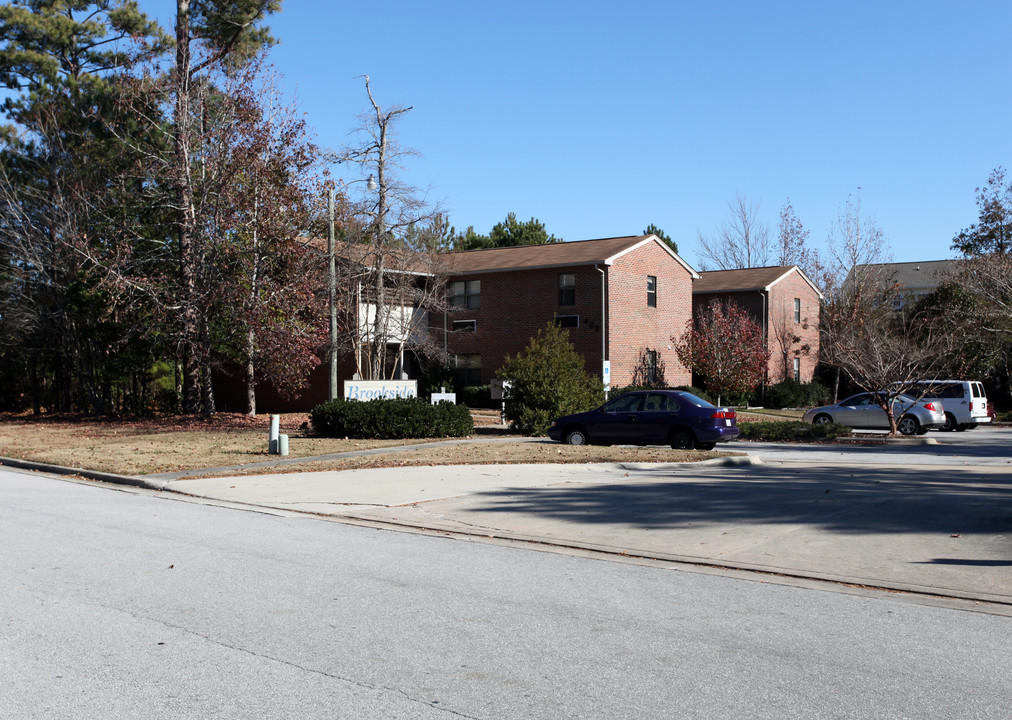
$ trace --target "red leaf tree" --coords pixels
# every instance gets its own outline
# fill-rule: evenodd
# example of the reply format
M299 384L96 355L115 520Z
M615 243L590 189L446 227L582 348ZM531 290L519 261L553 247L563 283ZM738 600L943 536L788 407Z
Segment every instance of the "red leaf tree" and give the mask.
M732 393L744 393L754 390L764 378L770 357L760 324L736 303L715 300L688 322L681 338L672 337L673 347L681 363L702 376L707 390L717 395L719 405L723 396Z

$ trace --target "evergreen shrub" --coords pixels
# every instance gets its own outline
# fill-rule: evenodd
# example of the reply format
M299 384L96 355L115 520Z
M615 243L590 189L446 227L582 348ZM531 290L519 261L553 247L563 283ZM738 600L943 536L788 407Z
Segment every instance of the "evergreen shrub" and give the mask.
M819 383L801 383L793 379L789 379L767 387L765 397L765 406L771 408L794 408L811 407L822 404L829 395L828 389Z
M801 421L740 421L736 424L740 431L740 439L746 439L768 441L783 441L833 439L851 434L851 427L837 423L831 423L815 425Z
M491 387L487 385L482 385L478 386L469 386L463 387L457 399L469 408L494 409L499 409L501 406L501 401L492 399L491 394Z
M600 378L588 374L585 369L583 358L578 354L570 341L568 332L551 322L533 338L524 351L507 359L497 376L511 383L506 400L505 417L515 431L531 435L545 435L554 418L592 409L604 401L603 386Z
M310 413L310 423L315 434L325 437L342 437L365 439L394 439L467 436L473 433L473 421L467 407L446 402L433 405L421 398L396 398L364 401L339 399L316 406Z

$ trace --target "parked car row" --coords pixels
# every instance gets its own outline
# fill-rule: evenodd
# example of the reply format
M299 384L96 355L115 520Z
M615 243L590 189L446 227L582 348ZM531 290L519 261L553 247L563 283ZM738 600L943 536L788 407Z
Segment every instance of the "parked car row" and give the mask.
M649 390L623 394L590 411L560 417L553 421L547 435L554 440L574 445L603 444L669 445L676 449L713 449L717 443L726 442L739 436L736 411L727 407L718 407L688 392L672 390ZM975 381L934 380L917 382L891 400L893 416L898 430L905 435L923 434L932 429L948 431L973 429L979 424L991 422L993 416L981 383ZM814 424L839 423L857 429L890 429L888 416L876 393L862 392L834 404L811 408L804 413L803 420Z
M906 387L904 394L895 397L892 402L893 415L897 420L897 429L903 434L908 435L926 432L931 429L964 431L992 421L993 414L990 410L982 383L975 381L950 380L917 381ZM813 408L804 413L803 420L817 424L821 423L836 422L860 429L889 429L888 416L872 393L859 393L836 404Z
M885 409L881 406L878 398L872 393L860 393L845 399L834 405L826 405L806 410L802 419L813 424L838 423L857 429L890 429L889 419ZM898 395L891 400L891 407L898 431L905 435L922 434L933 428L941 428L945 423L946 418L943 404L937 401L916 400L908 395Z
M939 429L945 431L964 431L992 421L992 415L983 385L977 381L953 380L916 381L905 393L915 398L944 403L945 410L945 421Z

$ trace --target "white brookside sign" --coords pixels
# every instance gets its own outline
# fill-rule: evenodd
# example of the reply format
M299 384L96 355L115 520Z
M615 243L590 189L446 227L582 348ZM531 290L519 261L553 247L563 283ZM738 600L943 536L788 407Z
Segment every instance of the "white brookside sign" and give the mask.
M344 382L344 399L349 400L363 400L399 398L412 398L417 397L417 380L378 380L374 381L350 380Z

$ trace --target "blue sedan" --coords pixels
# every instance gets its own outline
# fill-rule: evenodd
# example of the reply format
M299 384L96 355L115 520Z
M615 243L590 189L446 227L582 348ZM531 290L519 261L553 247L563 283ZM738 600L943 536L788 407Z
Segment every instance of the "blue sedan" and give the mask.
M676 449L712 449L717 443L732 440L739 435L735 410L728 408L719 408L700 398L684 391L668 390L652 390L626 393L611 400L595 410L561 417L554 420L548 431L549 438L573 445L594 444L621 444L654 445L667 444Z

